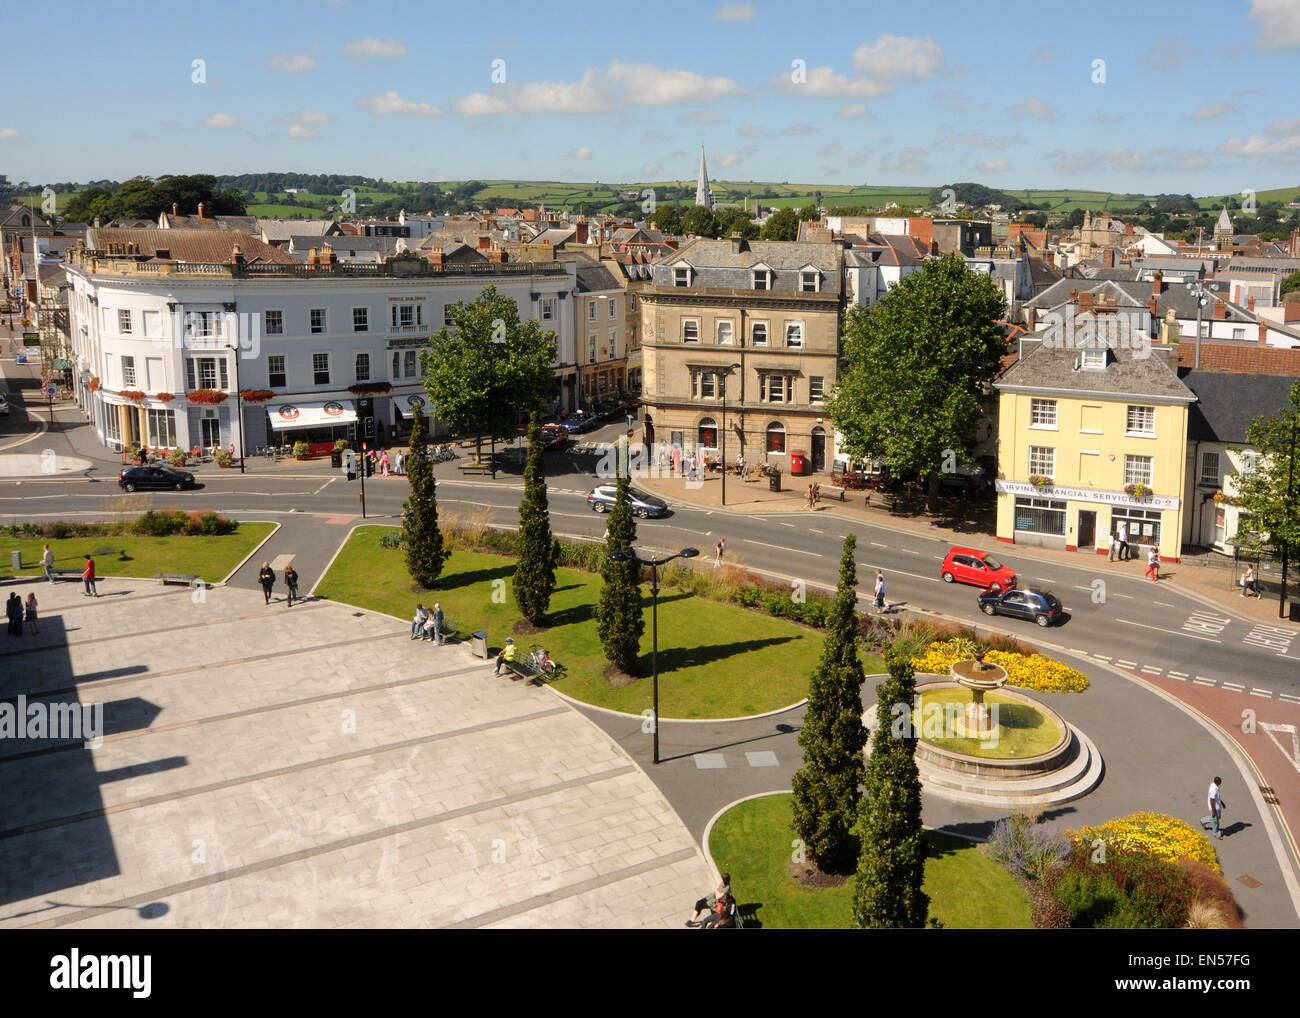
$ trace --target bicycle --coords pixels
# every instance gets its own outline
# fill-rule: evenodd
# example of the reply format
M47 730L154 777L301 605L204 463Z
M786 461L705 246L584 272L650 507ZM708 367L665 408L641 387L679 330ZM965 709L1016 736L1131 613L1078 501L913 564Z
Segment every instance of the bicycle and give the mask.
M524 664L537 672L545 675L549 678L553 678L557 675L558 665L550 659L548 651L538 645L533 645L530 649L529 653L524 659Z

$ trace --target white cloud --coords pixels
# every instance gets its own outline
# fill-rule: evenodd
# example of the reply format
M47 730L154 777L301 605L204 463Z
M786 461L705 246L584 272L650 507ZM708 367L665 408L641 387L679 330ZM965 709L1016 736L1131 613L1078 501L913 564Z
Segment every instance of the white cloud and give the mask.
M1177 161L1180 169L1187 170L1193 170L1205 168L1210 165L1210 160L1203 153L1189 153L1179 157Z
M661 168L661 164L656 161L644 165L642 168L642 173L649 175L657 172Z
M707 104L723 97L743 94L744 90L735 80L719 77L707 77L683 70L658 68L653 65L616 61L603 68L588 68L579 82L539 82L511 83L488 93L473 93L455 101L455 111L464 115L483 116L525 113L556 113L579 114L612 111L617 105L654 107L681 104Z
M1121 172L1142 170L1148 168L1147 158L1143 153L1139 153L1123 147L1118 147L1110 150L1106 153L1106 157L1109 161L1113 170Z
M833 142L819 151L819 155L829 158L839 155L842 150L842 145L838 142Z
M231 128L241 126L241 122L235 116L224 113L217 113L207 118L204 122L205 126L216 128Z
M400 41L392 39L380 39L373 36L349 42L342 47L341 52L344 56L365 59L397 58L405 55L407 49Z
M1300 45L1300 6L1293 0L1251 0L1251 8L1248 17L1260 24L1260 34L1256 44L1265 49L1276 49Z
M906 147L898 153L885 156L881 161L880 166L882 170L888 172L911 173L922 171L929 166L922 158L925 150L918 146Z
M716 111L708 110L694 110L685 112L678 116L677 120L682 123L696 124L709 126L726 123L728 119L726 115Z
M846 118L870 118L875 116L865 104L846 104L837 111L838 116Z
M588 160L593 156L594 152L593 148L589 146L583 146L573 150L570 154L573 157L580 160Z
M20 140L23 136L22 132L17 129L11 128L4 128L0 130L0 140Z
M1194 120L1210 120L1231 113L1240 113L1240 107L1237 103L1229 100L1224 100L1214 103L1200 106L1190 118Z
M1247 138L1230 138L1220 146L1219 151L1231 155L1236 155L1252 158L1276 158L1289 164L1298 160L1295 154L1300 148L1300 117L1293 117L1270 125L1265 128L1265 134L1254 134Z
M992 160L979 164L979 170L990 173L1004 173L1010 170L1011 165L1006 159Z
M288 136L293 139L311 139L320 137L319 132L311 129L300 124L294 124L289 127Z
M734 23L746 22L752 19L754 15L754 6L750 3L727 4L716 11L714 15L715 20Z
M287 123L304 125L309 124L328 124L333 123L332 118L324 112L307 110L301 110L281 117L280 120Z
M797 123L783 128L780 133L783 135L803 135L816 133L817 129L809 124L801 123Z
M268 59L271 66L292 72L300 72L312 69L316 65L313 57L307 54L274 54Z
M1053 169L1058 173L1065 175L1071 175L1094 169L1097 165L1098 157L1093 149L1082 152L1071 153L1063 150L1055 150L1047 154L1047 158L1052 162Z
M890 83L874 81L861 76L852 78L835 72L831 66L808 68L803 82L795 82L789 74L782 73L773 79L772 84L781 90L794 94L817 98L875 98L892 90Z
M853 64L856 69L871 79L887 81L934 77L944 69L944 58L941 48L929 38L903 37L882 33L874 43L864 43L853 51Z
M945 149L960 145L974 148L998 150L1023 144L1027 141L1022 135L989 137L982 134L972 133L953 133L940 139L935 143Z
M1188 34L1158 36L1154 39L1150 47L1138 57L1139 62L1153 69L1160 70L1173 70L1180 67L1189 60L1200 54L1200 50L1190 45Z
M1280 121L1270 125L1266 128L1267 132L1276 135L1293 135L1300 134L1300 117L1294 117L1283 121Z
M1047 121L1053 120L1054 112L1052 107L1044 101L1036 97L1030 97L1012 107L1011 112L1014 117L1025 117Z
M358 100L357 105L375 115L403 114L425 118L434 118L442 115L440 110L425 102L402 99L396 91L389 92Z
M1029 53L1024 60L1028 63L1047 63L1054 62L1057 58L1054 48L1051 44L1038 47Z
M722 168L729 168L736 165L741 161L741 157L737 154L733 153L728 153L716 159L716 165Z

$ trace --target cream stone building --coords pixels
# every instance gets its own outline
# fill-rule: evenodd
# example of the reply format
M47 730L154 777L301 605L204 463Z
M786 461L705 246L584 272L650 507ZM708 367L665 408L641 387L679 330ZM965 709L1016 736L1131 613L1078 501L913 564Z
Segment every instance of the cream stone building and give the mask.
M843 303L844 248L839 242L823 243L746 241L735 237L723 240L695 239L654 266L652 284L640 292L645 441L649 444L665 443L712 458L720 454L724 426L728 463L743 454L748 465L768 464L788 474L801 457L812 471L828 470L834 455L834 430L823 404L835 382L839 357L839 324Z

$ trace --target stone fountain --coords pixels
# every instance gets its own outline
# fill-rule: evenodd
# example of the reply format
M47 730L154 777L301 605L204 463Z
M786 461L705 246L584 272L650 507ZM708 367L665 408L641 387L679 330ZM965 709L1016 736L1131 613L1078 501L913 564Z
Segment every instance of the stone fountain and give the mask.
M971 692L972 702L967 705L964 714L964 736L985 739L993 736L995 727L988 708L984 703L985 693L999 689L1007 684L1007 672L1002 666L984 661L982 653L977 653L974 659L956 661L950 667L950 674L957 684Z

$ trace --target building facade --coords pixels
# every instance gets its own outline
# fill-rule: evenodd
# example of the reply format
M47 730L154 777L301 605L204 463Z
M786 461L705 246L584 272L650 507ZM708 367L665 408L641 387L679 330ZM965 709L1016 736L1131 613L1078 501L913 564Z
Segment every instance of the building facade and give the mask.
M694 240L653 267L652 284L640 291L645 442L669 444L710 457L720 455L724 425L728 462L743 454L748 464L766 463L789 473L793 453L803 453L814 470L828 470L834 455L834 430L822 406L837 377L840 314L843 307L844 252L839 243L751 242L734 237L729 240Z

